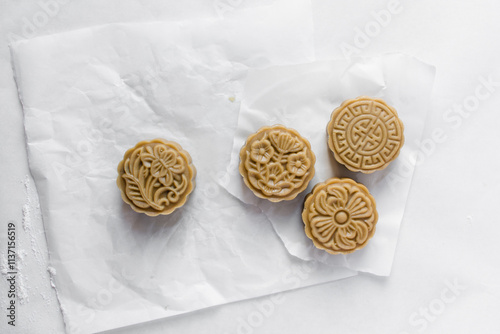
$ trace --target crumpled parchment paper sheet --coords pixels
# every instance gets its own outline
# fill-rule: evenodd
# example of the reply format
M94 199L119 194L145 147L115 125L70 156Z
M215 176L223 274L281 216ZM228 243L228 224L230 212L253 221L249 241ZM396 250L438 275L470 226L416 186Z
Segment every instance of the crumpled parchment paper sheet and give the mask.
M246 84L228 173L221 183L233 194L246 203L258 205L271 221L276 231L292 255L305 260L314 259L333 266L343 266L356 270L388 277L391 270L400 228L416 162L416 154L420 148L420 141L429 107L435 71L434 67L409 56L400 54L389 54L373 58L356 58L352 60L338 60L315 62L307 64L274 67L252 71L249 75ZM380 97L395 107L404 124L405 143L397 159L385 169L371 174L353 173L335 161L332 153L328 147L326 128L333 110L345 100L355 98L362 95ZM366 185L375 199L379 216L375 235L364 248L349 255L331 255L314 247L312 241L306 237L301 216L304 198L314 185L332 177L349 177ZM316 173L307 190L291 201L273 203L256 197L244 184L238 170L240 150L249 135L257 131L261 126L281 124L295 129L310 141L317 160L315 166Z
M309 61L313 59L312 27L309 5L303 1L280 8L279 21L274 7L244 11L228 19L173 23L116 24L47 36L17 43L12 46L12 56L19 93L24 111L29 163L39 194L55 282L68 333L96 332L175 315L211 306L352 276L354 271L301 260L288 253L265 215L256 207L242 203L215 182L224 174L229 161L244 79L249 68ZM185 206L170 216L153 218L133 212L122 200L115 182L117 166L125 151L139 141L158 137L178 142L189 152L198 171L197 187ZM297 267L308 275L296 276Z

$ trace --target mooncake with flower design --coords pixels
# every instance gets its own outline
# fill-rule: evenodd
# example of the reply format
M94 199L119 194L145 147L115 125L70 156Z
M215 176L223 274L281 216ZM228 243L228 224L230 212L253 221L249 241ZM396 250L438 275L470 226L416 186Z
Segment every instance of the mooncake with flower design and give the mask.
M131 206L134 211L150 216L165 215L169 214L184 204L195 186L196 169L188 152L182 149L180 145L174 142L161 139L155 139L150 141L141 141L134 147L126 151L123 159L118 166L118 173L117 184L121 192L122 199Z
M249 189L258 197L274 202L293 199L301 192L306 189L315 172L314 167L316 159L309 142L299 134L296 130L287 128L281 124L268 127L263 127L249 137L240 152L240 162L239 171Z
M375 201L365 186L350 179L331 178L324 182L317 184L306 198L302 215L306 234L313 242L316 247L332 254L348 254L364 247L375 232L378 217Z

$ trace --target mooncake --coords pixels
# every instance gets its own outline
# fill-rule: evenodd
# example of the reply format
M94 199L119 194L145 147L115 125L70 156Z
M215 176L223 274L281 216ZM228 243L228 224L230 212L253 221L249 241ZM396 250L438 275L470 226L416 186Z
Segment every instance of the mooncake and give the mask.
M302 214L306 234L313 242L316 247L332 254L348 254L364 247L375 232L378 217L375 201L365 186L350 179L344 178L331 178L326 181L315 186L310 194L306 197Z
M338 162L344 165L351 171L369 173L383 169L398 156L404 142L404 127L395 109L381 99L362 96L355 99L344 101L341 106L337 108L332 112L330 121L327 126L328 144Z
M149 216L166 215L171 213L184 204L195 186L196 169L192 163L191 156L177 143L163 139L156 139L149 141L141 141L125 153L123 159L118 166L118 173L117 184L121 192L122 199L135 211Z
M239 171L249 189L258 197L274 202L293 199L301 192L306 189L315 172L314 167L316 159L308 140L301 136L296 130L280 125L263 127L248 137L240 152L240 160Z

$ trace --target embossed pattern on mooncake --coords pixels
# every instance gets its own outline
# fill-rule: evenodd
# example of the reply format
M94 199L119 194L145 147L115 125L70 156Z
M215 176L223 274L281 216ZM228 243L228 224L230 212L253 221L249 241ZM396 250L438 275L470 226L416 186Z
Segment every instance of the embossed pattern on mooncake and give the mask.
M400 150L404 143L404 127L395 109L389 106L381 99L362 96L355 99L345 101L342 105L333 111L327 129L329 146L338 162L344 165L351 171L360 171L364 173L370 173L384 168L399 155Z
M195 180L196 170L192 163L190 155L177 143L161 139L156 139L149 141L142 141L126 152L123 159L118 166L118 173L117 184L121 192L122 199L131 206L134 211L151 216L164 215L169 214L184 204L195 186Z
M302 214L302 218L305 225L305 233L313 242L316 247L332 254L348 254L364 247L370 238L374 235L378 218L375 201L365 186L350 179L331 178L324 182L317 184L306 198Z
M287 128L281 125L275 125L270 127L263 127L254 134L248 137L240 152L240 163L239 170L246 184L256 196L275 202L294 199L300 192L306 189L308 184L314 175L314 166L316 159L309 142L295 130Z

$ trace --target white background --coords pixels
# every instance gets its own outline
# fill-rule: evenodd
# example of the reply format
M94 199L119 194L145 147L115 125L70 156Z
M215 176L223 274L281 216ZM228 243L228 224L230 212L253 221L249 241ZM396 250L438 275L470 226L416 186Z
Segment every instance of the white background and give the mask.
M349 45L362 55L375 55L392 51L405 52L437 67L433 106L424 135L425 139L408 202L392 273L388 279L366 275L287 293L274 302L268 297L221 306L128 329L117 330L113 333L284 333L499 333L500 327L496 319L500 311L500 221L497 210L500 193L500 159L496 154L500 140L498 125L500 121L500 38L499 3L493 0L472 1L418 0L404 1L344 1L312 0L316 32L314 36L319 59L344 57ZM45 241L41 221L34 218L31 225L22 225L22 208L27 199L24 182L28 171L21 111L12 74L8 44L13 35L29 37L111 22L185 19L220 15L220 7L237 10L266 3L266 1L234 0L143 1L123 0L64 1L49 17L41 7L48 1L24 1L0 0L0 7L0 113L0 254L5 255L7 222L11 220L16 223L18 248L24 250L21 269L26 294L18 310L18 325L14 331L6 326L5 310L1 312L0 332L27 333L63 333L63 322L47 270ZM0 280L0 300L4 309L7 285L3 274ZM391 10L393 14L380 24L372 13ZM362 39L360 31L368 31L370 36Z

